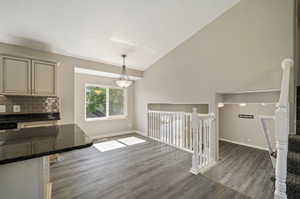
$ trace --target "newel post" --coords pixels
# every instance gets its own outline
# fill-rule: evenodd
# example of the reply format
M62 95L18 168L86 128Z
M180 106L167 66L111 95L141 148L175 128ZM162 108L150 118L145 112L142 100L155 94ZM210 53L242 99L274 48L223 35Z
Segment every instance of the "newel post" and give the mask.
M193 150L192 163L192 167L190 171L192 173L196 175L199 174L199 146L199 132L200 122L199 117L197 112L197 108L193 108L192 117L192 124L193 142Z
M214 119L215 121L215 114L213 113L209 113L209 161L215 161L216 147L217 147L215 141L216 143L216 139L217 140L215 135L215 131L212 130Z
M287 169L287 165L288 143L288 134L289 130L288 117L289 116L288 111L288 107L281 107L279 106L275 113L275 129L276 143L277 155L275 173L276 180L275 183L275 189L274 198L277 199L285 199L287 198L286 191L286 185Z
M292 59L285 59L282 63L283 75L281 87L280 97L277 110L275 112L275 131L276 145L277 153L275 173L276 179L275 183L275 187L274 198L277 199L287 199L286 190L287 166L288 143L289 131L289 93L290 75L290 71L294 64Z

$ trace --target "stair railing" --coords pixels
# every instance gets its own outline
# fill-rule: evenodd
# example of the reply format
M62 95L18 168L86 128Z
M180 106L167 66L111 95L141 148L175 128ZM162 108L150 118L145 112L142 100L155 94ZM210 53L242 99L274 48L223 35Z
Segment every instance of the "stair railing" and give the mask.
M192 153L193 148L192 141L191 120L192 112L180 112L162 111L158 111L148 110L148 136L156 140L176 147L187 151Z
M271 133L267 125L267 121L275 121L275 116L259 116L258 119L259 119L259 123L261 128L261 132L262 132L267 143L268 151L269 151L270 159L271 159L273 168L275 168L276 164L276 151L275 146L273 146L271 141L270 136Z
M196 108L193 108L192 119L193 146L192 167L190 170L190 172L196 175L200 173L201 171L205 171L213 162L213 151L212 147L213 145L212 124L213 120L214 122L215 117L213 113L199 115Z
M278 102L276 111L274 116L260 116L260 122L262 130L266 139L271 157L272 161L275 166L275 186L274 199L287 199L286 189L287 167L288 142L289 132L289 93L290 77L291 69L294 63L292 59L286 59L282 61L282 71L283 69L279 102ZM272 147L270 141L270 136L265 121L267 120L274 120L275 124L275 138L276 146L274 150Z

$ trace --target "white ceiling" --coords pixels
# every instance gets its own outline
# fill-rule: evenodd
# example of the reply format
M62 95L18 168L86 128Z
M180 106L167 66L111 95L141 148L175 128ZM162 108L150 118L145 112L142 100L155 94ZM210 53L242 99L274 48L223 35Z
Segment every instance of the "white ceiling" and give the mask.
M120 65L122 61L120 55L124 53L128 54L127 64L131 68L144 70L182 42L209 23L218 16L238 2L240 0L85 0L0 0L0 41L24 46L36 49L49 51L65 55L73 56L116 65Z

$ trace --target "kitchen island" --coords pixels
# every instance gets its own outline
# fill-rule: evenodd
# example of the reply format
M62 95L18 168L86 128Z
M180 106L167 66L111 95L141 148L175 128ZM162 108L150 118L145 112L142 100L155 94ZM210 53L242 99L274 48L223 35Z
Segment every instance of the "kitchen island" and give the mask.
M54 154L61 153L78 149L89 147L93 144L91 139L75 124L70 124L66 125L60 125L45 127L40 127L12 130L0 131L0 197L4 199L47 199L51 186L51 182L49 182L49 155Z

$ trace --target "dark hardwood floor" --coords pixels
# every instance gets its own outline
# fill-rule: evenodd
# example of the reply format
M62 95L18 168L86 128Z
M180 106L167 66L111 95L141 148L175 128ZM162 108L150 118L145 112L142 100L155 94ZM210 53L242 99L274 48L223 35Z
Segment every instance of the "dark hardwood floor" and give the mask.
M194 176L189 171L191 164L191 154L158 142L147 139L146 143L136 145L102 153L92 147L63 154L63 160L51 166L51 180L53 183L53 199L132 199L196 199L200 198L207 199L238 199L247 197L233 190L213 181L202 175Z
M272 164L267 151L260 150L226 142L220 142L220 160L217 165L205 173L203 174L209 178L248 196L252 198L259 199L268 199L274 198L273 192L274 190L273 184L270 180L273 172Z

